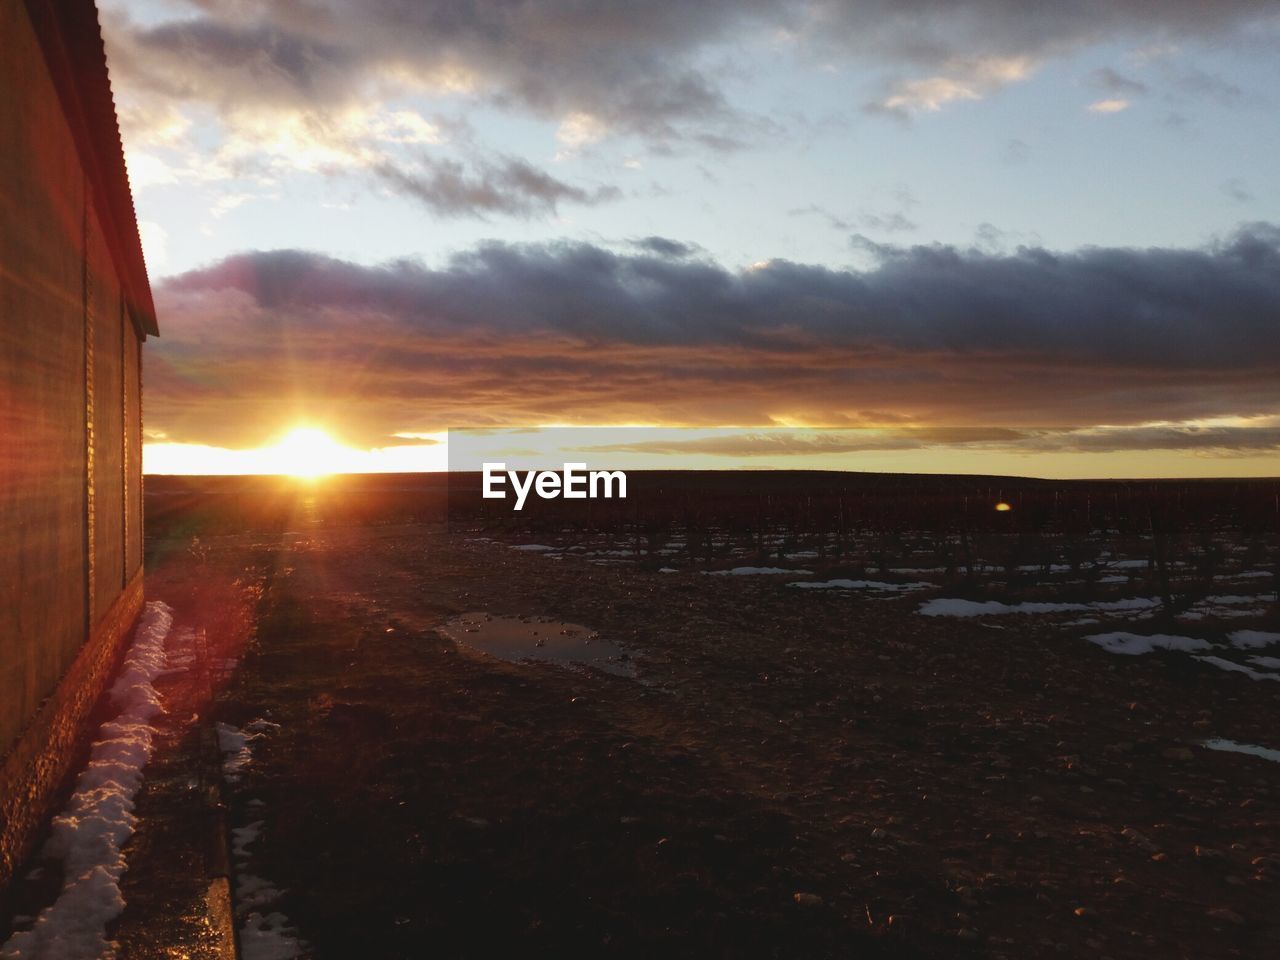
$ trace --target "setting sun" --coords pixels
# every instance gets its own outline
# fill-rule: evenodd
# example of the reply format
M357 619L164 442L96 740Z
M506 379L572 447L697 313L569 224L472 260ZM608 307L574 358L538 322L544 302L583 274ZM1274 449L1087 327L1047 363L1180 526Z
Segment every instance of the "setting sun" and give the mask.
M399 442L385 447L361 448L347 445L322 428L309 425L298 425L259 447L233 449L173 441L164 436L144 444L144 472L158 474L193 475L283 475L311 479L341 473L426 472L448 469L446 433L397 437Z
M278 444L263 452L274 456L278 464L278 472L298 477L315 478L349 469L347 464L351 451L341 445L323 430L311 427L297 427L284 436Z

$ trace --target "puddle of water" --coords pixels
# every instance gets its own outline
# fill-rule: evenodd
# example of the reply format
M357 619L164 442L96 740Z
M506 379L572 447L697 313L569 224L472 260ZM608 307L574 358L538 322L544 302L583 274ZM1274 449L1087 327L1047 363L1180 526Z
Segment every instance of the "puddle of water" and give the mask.
M602 638L591 628L545 617L523 616L499 616L475 611L456 617L439 628L441 634L458 644L511 662L542 661L570 668L592 668L616 675L634 678L637 672L628 654L619 646Z

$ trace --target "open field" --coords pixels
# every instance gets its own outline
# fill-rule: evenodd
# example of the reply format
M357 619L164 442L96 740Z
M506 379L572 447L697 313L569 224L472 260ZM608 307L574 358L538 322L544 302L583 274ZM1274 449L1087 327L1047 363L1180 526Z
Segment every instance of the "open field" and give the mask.
M300 941L299 955L344 958L535 956L698 957L1262 957L1280 950L1280 797L1279 756L1280 626L1276 484L1052 484L1008 479L706 474L642 477L625 503L498 513L436 477L336 478L310 486L281 481L148 478L148 593L173 605L177 626L201 629L222 678L199 723L220 725L242 928Z

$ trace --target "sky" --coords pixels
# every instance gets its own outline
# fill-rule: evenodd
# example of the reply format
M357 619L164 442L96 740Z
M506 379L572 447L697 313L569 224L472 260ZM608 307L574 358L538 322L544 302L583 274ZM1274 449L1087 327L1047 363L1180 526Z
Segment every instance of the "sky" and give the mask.
M148 471L259 470L305 454L364 470L438 466L447 428L621 424L690 429L680 442L649 443L655 464L964 470L1062 476L1280 475L1280 122L1280 11L1271 0L790 0L601 0L259 0L100 0L112 80L161 330L146 352ZM864 428L897 438L873 457L862 440L832 442L833 431ZM991 445L939 428L1015 429Z

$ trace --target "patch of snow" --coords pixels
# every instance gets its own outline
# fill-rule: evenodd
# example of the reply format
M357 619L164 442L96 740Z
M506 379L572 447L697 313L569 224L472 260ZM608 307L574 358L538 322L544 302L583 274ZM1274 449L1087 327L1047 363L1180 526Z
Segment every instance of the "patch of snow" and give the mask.
M997 601L977 601L955 598L935 598L924 603L918 612L927 616L969 617L987 615L1058 613L1065 612L1114 611L1132 611L1149 610L1160 605L1159 598L1130 598L1113 601L1098 601L1086 603L1072 602L1022 602L1010 605Z
M232 829L232 854L237 858L248 857L247 847L260 838L263 825L263 821L257 820L245 826Z
M236 903L238 912L244 917L258 909L270 905L279 899L283 892L273 884L259 876L239 871L247 860L246 856L237 865L238 869L235 878Z
M277 911L262 912L278 901L284 892L269 881L247 871L253 857L248 848L261 838L265 821L257 820L231 830L236 912L241 921L239 936L242 960L296 960L306 954L307 946L285 915ZM227 724L217 724L219 746L224 755L224 773L229 781L238 779L238 774L252 758L251 743L281 729L279 724L260 718L246 724L243 731ZM257 810L265 805L259 800L252 800L247 803Z
M1252 630L1238 630L1228 634L1228 639L1235 648L1242 649L1255 649L1264 647L1280 642L1280 633Z
M658 570L659 573L665 574L669 574L678 573L678 569L669 567L663 567Z
M1256 756L1276 762L1280 762L1280 751L1256 745L1237 742L1229 739L1215 738L1203 742L1203 746L1209 749L1221 751L1246 754Z
M252 754L248 745L251 735L229 724L218 722L215 727L219 749L223 756L222 769L227 779L233 782L238 779L242 770L252 760Z
M551 546L533 543L527 544L513 545L511 549L528 552L547 552L556 550L556 548Z
M252 752L250 744L267 734L277 732L281 729L279 724L259 717L247 723L243 730L222 722L214 724L219 749L223 756L222 768L227 781L232 782L238 780L242 770L252 761Z
M302 955L306 945L298 938L298 932L283 914L274 911L265 915L255 912L247 917L240 931L241 957L245 960L294 960Z
M791 587L806 589L834 589L871 590L889 592L904 592L935 587L933 583L917 582L898 584L879 581L863 580L856 580L840 578L826 581L816 582L799 581L787 584Z
M1203 639L1164 634L1142 635L1125 632L1113 632L1095 635L1084 638L1111 653L1132 656L1148 654L1158 649L1185 651L1212 649L1212 644Z
M771 567L739 566L727 570L703 571L709 575L731 575L735 576L756 575L777 575L781 574L812 575L813 571L801 569L794 569Z
M1198 606L1196 612L1200 612L1207 616L1211 616L1220 619L1241 619L1260 616L1266 612L1260 608L1244 608L1225 606Z
M123 911L124 901L118 884L126 866L122 848L135 829L134 797L142 782L142 769L151 756L153 729L148 723L163 707L152 682L166 666L165 640L172 625L172 610L162 602L151 601L145 609L119 675L108 694L111 704L120 710L115 719L102 724L87 765L77 779L75 789L63 813L54 819L46 851L63 860L65 880L57 901L42 911L30 930L15 933L0 950L3 959L48 958L52 960L96 960L114 953L106 938L106 925Z
M1195 659L1214 665L1225 671L1242 673L1254 680L1265 680L1280 681L1280 674L1264 673L1239 663L1216 656L1209 655L1207 656L1196 656Z

